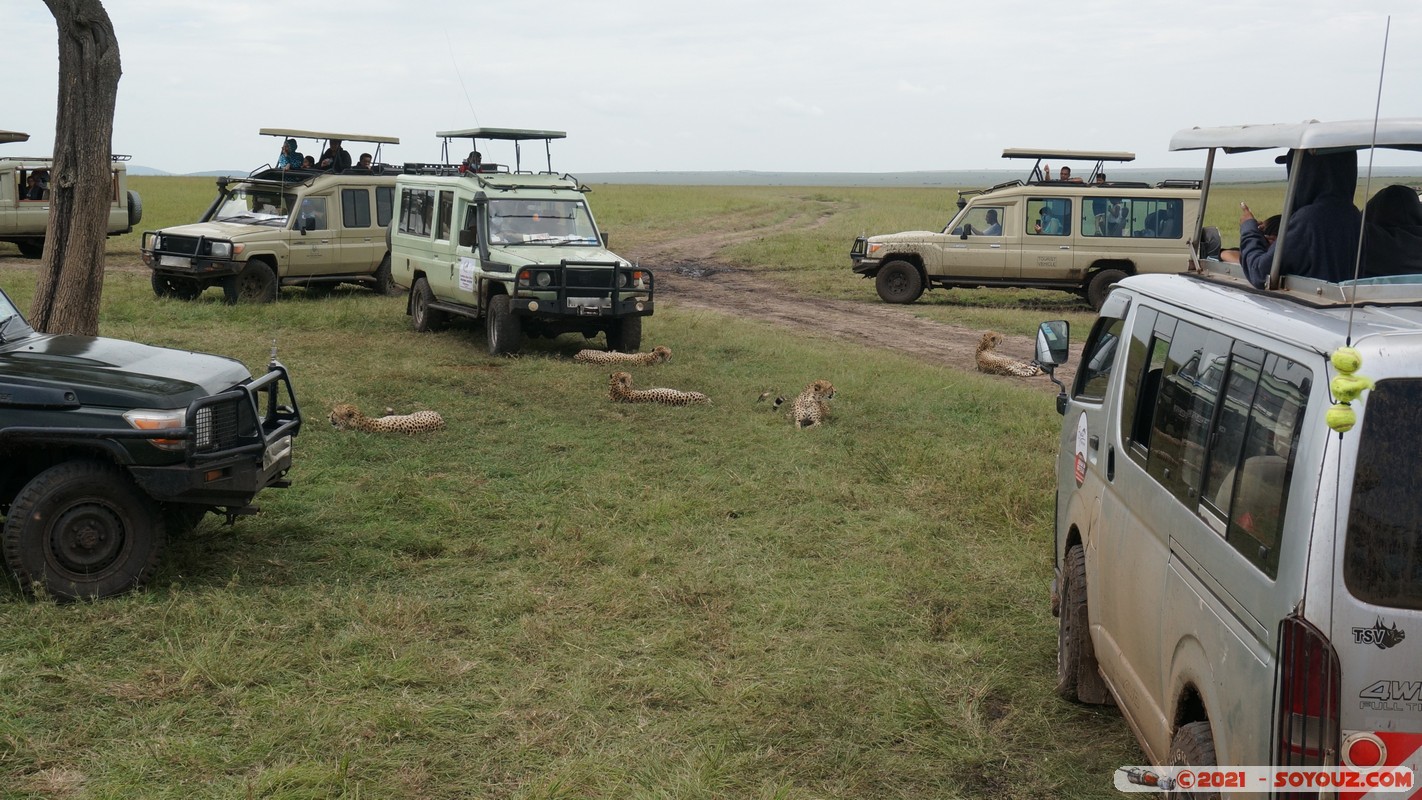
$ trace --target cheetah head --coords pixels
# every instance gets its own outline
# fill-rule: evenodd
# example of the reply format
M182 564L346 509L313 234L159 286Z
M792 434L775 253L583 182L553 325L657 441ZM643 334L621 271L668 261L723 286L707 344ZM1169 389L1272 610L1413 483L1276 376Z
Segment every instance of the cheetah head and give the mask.
M610 379L610 385L613 390L630 390L632 387L632 376L626 372L616 372L611 374Z
M812 382L808 388L809 393L818 398L825 400L832 400L835 395L835 389L831 382L823 379L819 379Z
M361 415L359 411L352 405L343 403L335 405L329 416L329 420L333 427L337 429L350 429L354 427L355 422Z
M652 351L655 357L655 360L660 363L670 362L672 354L669 348L662 346L656 346Z
M994 349L1002 342L1003 338L1002 334L994 331L988 331L983 334L978 347L978 352L982 352Z

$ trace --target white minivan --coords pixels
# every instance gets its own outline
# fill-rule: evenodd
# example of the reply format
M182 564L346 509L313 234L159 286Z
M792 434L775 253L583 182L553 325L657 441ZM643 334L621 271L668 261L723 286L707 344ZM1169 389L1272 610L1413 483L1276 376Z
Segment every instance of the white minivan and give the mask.
M1241 280L1239 265L1199 260L1190 275L1135 275L1111 291L1087 340L1073 384L1057 402L1064 419L1057 466L1053 610L1059 614L1058 692L1069 700L1116 704L1154 765L1406 766L1422 773L1422 273L1331 283L1291 274L1277 259L1266 290ZM1331 152L1422 143L1422 119L1359 123L1316 123L1182 131L1172 149L1238 150L1271 148ZM1353 347L1374 386L1349 402L1332 355ZM1038 339L1039 359L1052 366L1066 361L1066 323L1045 323ZM1418 797L1417 788L1387 797Z

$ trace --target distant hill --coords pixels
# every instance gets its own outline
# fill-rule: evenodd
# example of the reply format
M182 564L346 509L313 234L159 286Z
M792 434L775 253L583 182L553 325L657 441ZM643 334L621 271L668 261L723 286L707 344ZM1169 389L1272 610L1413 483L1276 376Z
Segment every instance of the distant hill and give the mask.
M985 187L1025 177L1026 170L961 170L875 173L871 172L775 172L749 171L663 171L574 173L583 182L599 184L632 184L733 186L947 187ZM1203 169L1176 169L1125 168L1107 170L1113 180L1155 182L1168 179L1198 180L1203 177ZM1286 178L1283 167L1261 168L1222 168L1215 171L1214 180L1223 183L1280 182ZM1422 182L1422 168L1376 168L1373 178L1400 179L1409 183ZM209 177L247 175L251 170L233 169L187 173L187 176ZM130 165L128 174L142 176L170 176L175 174L146 166Z

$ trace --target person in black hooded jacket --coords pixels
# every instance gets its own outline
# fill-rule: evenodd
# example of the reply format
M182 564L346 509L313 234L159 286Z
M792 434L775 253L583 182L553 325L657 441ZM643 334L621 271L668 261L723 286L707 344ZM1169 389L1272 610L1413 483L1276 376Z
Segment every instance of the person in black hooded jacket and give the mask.
M1284 229L1281 272L1332 282L1352 279L1362 215L1352 203L1357 181L1356 151L1322 154L1304 151L1298 170L1294 206ZM1270 273L1277 244L1269 244L1247 205L1241 203L1240 261L1250 284L1263 289ZM1292 164L1292 150L1287 163Z
M1422 203L1415 189L1401 185L1391 185L1381 190L1367 203L1364 217L1362 278L1422 273Z

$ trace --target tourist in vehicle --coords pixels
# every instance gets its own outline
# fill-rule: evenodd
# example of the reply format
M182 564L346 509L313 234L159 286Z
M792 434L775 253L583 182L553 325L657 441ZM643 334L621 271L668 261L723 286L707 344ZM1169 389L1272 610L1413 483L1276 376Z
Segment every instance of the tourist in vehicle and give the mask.
M983 231L981 235L990 236L998 236L1002 235L1002 227L999 220L998 211L995 209L988 209L985 213L985 219L987 226Z
M472 150L468 155L461 165L461 170L465 172L479 172L482 166L482 157L478 150Z
M1331 282L1352 279L1362 215L1351 202L1357 183L1357 159L1354 151L1325 154L1303 151L1296 176L1295 206L1283 230L1282 272ZM1257 288L1265 288L1272 266L1276 246L1270 244L1247 205L1241 202L1240 261L1247 279ZM1285 163L1292 164L1294 152L1290 151Z
M1110 202L1106 215L1106 236L1121 237L1129 221L1129 213L1122 198L1113 198Z
M316 165L314 157L310 156L304 156L301 163L301 169L315 169Z
M27 183L22 199L29 201L39 201L44 199L45 188L41 178L41 173L37 172L31 172L26 179Z
M355 167L366 170L371 169L373 161L373 156L369 153L362 153Z
M1367 203L1364 214L1363 249L1360 278L1410 274L1422 274L1422 203L1415 189L1402 185L1391 185L1381 190Z
M343 172L351 167L351 156L342 146L342 140L332 138L328 147L323 153L317 165L319 169L335 172Z
M1047 204L1043 204L1040 210L1040 218L1034 225L1034 232L1038 234L1047 235L1062 235L1062 221L1053 215L1051 209Z
M1270 217L1260 224L1260 230L1264 235L1268 246L1272 246L1277 238L1281 216L1276 214ZM1221 261L1232 263L1239 263L1240 253L1239 247L1221 250L1219 257Z
M284 141L276 166L279 169L293 169L298 168L302 165L304 156L297 150L298 144L294 138L289 138Z

